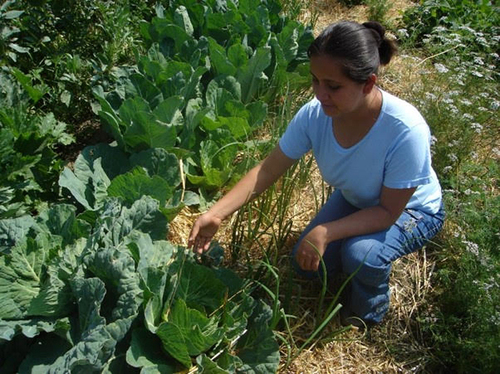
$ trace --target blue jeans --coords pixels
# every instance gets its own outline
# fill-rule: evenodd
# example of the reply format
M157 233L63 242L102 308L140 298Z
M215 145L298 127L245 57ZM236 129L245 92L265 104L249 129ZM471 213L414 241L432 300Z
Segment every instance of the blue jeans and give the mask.
M388 310L390 297L389 279L392 262L399 258L420 248L441 229L444 221L444 209L442 205L440 210L434 215L406 208L394 225L383 231L360 236L347 238L329 243L323 257L329 280L337 274L355 274L351 280L348 297L349 305L342 306L352 313L369 323L376 323L380 322ZM295 261L295 254L302 239L311 229L320 224L336 220L360 210L346 201L339 190L336 190L319 212L306 228L299 239L292 252L292 262L298 274L310 279L316 278L321 275L321 270L315 272L302 270Z

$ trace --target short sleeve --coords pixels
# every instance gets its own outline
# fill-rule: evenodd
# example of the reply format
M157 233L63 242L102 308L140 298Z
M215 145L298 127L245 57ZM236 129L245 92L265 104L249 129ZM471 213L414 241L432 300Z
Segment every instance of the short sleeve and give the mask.
M394 142L385 162L384 179L383 183L385 187L398 189L411 188L431 183L432 179L432 171L430 147L430 132L426 123L420 123L410 128L407 128Z
M279 142L280 150L288 157L296 160L300 158L311 149L312 145L310 137L308 134L307 130L310 120L310 102L301 108L290 122Z

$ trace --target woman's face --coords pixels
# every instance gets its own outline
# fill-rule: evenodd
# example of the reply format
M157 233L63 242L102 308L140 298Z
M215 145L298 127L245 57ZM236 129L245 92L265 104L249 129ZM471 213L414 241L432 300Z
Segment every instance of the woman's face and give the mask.
M315 95L321 104L325 114L333 118L352 113L358 109L364 102L365 95L364 88L366 84L356 82L344 75L341 64L337 59L323 55L315 55L310 58L310 69L312 77L312 84Z

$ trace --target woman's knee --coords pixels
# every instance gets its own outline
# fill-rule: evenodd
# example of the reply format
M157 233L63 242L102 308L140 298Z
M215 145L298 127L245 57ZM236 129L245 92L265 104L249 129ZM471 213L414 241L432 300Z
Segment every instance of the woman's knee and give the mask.
M341 249L342 268L345 273L350 274L355 274L354 277L359 281L369 286L376 287L388 281L391 268L391 263L387 261L380 255L383 250L383 243L373 239L360 237L347 239Z

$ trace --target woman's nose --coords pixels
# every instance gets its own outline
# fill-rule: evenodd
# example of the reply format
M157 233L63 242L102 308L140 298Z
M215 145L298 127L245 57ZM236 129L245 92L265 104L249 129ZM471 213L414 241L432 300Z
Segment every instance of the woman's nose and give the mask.
M316 84L314 88L314 91L317 98L320 101L324 100L329 98L329 94L324 84Z

